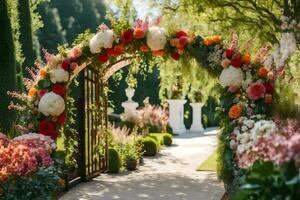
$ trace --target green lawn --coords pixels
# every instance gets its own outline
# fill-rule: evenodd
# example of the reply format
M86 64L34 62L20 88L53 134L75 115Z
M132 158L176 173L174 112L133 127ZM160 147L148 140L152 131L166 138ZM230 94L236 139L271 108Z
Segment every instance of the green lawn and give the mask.
M197 169L197 171L216 171L217 169L217 152L215 151L214 153L209 156L207 160L206 160L202 163L201 164Z

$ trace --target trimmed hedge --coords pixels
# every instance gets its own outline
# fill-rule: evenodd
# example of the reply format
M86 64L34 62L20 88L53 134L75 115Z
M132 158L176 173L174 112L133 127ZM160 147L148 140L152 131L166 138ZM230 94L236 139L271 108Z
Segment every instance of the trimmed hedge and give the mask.
M165 146L171 146L173 141L172 140L173 136L171 134L167 133L163 134L163 142Z
M172 135L168 133L152 133L148 134L148 136L149 137L153 138L162 145L169 146L173 143L172 142L173 135Z
M121 162L119 154L116 149L110 148L109 150L109 154L108 171L110 173L119 173L120 168L121 164Z
M144 156L154 156L158 153L159 149L158 146L158 142L154 139L151 137L145 137L142 141L143 144Z

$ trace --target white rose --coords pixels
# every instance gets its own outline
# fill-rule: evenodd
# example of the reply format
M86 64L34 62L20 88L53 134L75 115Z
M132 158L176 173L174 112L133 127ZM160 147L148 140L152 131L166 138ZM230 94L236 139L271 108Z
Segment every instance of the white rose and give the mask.
M52 83L56 83L67 82L69 79L69 73L60 67L56 68L58 69L52 69L54 70L50 71L50 79Z
M220 83L223 86L221 87L233 86L240 87L242 85L243 79L243 73L241 69L239 68L235 68L231 66L230 66L227 68L223 69L219 79Z
M147 44L149 48L153 51L161 50L165 48L164 47L167 41L166 38L165 34L165 30L163 28L155 26L151 27L150 27L147 32Z
M53 92L48 92L50 93L47 93L41 98L39 103L38 106L38 111L42 113L46 116L58 116L63 113L63 112L65 109L65 103L63 98Z
M94 53L99 53L101 52L101 48L111 48L113 44L114 40L114 32L111 30L101 30L101 31L95 34L92 38L89 43L89 46L91 53L96 54Z

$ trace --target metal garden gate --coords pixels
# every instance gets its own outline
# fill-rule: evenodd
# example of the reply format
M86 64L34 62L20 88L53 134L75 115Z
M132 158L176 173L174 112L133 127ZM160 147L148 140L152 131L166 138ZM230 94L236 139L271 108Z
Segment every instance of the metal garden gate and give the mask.
M89 180L94 177L98 176L102 172L106 171L107 167L107 162L108 146L107 135L105 131L108 122L107 113L107 98L105 94L104 87L100 73L86 67L79 75L79 99L75 99L77 103L78 115L77 127L79 135L78 140L78 154L77 161L78 167L76 176L68 180L68 188L73 186L80 182Z

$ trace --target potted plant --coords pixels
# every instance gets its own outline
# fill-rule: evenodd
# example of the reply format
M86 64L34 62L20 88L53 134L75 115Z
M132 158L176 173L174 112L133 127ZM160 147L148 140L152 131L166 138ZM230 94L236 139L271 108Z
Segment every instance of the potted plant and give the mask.
M126 145L125 154L125 162L127 170L132 171L136 170L139 157L139 153L137 149L135 144L133 143L129 144Z

